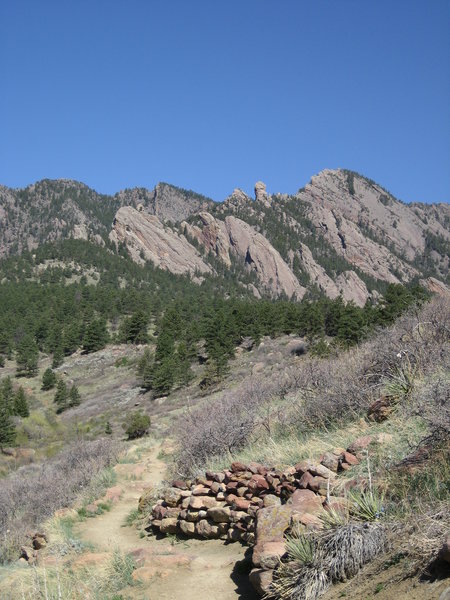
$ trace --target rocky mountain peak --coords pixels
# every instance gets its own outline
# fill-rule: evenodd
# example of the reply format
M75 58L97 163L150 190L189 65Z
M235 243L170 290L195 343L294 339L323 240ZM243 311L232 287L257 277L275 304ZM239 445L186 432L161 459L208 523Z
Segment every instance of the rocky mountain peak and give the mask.
M267 193L266 188L266 184L261 181L259 181L255 183L254 191L255 193L255 199L257 202L261 202L263 205L268 206L270 205L270 198Z

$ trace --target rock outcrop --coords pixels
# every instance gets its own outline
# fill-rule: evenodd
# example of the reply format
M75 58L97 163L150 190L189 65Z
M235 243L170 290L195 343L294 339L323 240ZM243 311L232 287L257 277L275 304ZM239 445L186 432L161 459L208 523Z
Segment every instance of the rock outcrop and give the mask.
M130 207L123 207L116 213L110 238L115 244L124 243L133 259L138 262L150 261L156 266L176 274L212 273L212 269L202 258L198 251L185 238L166 226L155 216L149 215Z
M262 287L274 296L286 295L287 297L301 299L306 291L299 283L292 271L276 249L270 244L266 238L247 223L231 215L226 217L224 221L215 218L207 212L198 214L199 220L198 225L191 225L185 222L181 224L188 236L194 238L204 247L206 252L212 252L228 266L231 266L231 256L234 255L246 269L255 273Z

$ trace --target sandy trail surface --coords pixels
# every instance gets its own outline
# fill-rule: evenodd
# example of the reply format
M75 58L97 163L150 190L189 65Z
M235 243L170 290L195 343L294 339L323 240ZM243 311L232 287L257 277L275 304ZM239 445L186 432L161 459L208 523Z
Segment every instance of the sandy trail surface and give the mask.
M237 543L227 544L220 540L188 540L184 542L166 538L158 539L153 536L141 538L137 529L132 526L124 526L125 518L137 507L139 498L147 487L158 485L164 478L166 466L158 457L160 446L156 445L141 452L136 463L116 465L117 484L122 490L122 495L110 510L94 518L89 518L77 525L76 536L93 546L95 553L112 553L116 547L123 552L132 553L135 558L137 568L133 576L140 581L138 585L125 589L123 597L144 600L207 600L216 598L222 600L253 600L257 598L248 581L248 549Z

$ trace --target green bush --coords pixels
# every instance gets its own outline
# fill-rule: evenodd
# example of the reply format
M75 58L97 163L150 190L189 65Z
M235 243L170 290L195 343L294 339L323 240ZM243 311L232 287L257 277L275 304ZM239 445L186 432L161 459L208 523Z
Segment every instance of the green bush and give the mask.
M151 423L150 417L139 411L137 411L127 415L122 427L127 435L129 440L138 438L142 437L147 434L150 427Z

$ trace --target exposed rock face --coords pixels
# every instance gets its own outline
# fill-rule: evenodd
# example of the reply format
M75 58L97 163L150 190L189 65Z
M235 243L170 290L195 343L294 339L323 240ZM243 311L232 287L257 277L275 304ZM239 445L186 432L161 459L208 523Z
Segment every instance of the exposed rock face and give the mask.
M140 203L143 211L156 216L162 221L179 222L200 211L207 210L213 204L212 200L199 194L164 183L158 183L152 191L142 188L136 188L119 192L116 196L119 200L121 205L131 205L137 207Z
M249 225L243 221L232 216L228 216L225 220L226 229L228 234L232 250L244 260L249 269L254 270L265 288L271 289L274 295L278 296L284 293L289 297L302 298L306 290L300 285L289 267L278 252L268 241L264 236L257 232Z
M345 271L338 276L336 280L336 284L339 291L342 295L344 301L347 302L353 301L358 306L363 307L368 299L369 297L369 293L365 284L354 271Z
M310 183L297 195L299 199L308 203L310 207L308 216L316 223L325 239L329 241L338 254L373 277L390 282L399 282L398 278L392 271L400 274L403 280L408 280L417 274L417 270L399 257L403 254L408 261L425 250L426 231L441 236L448 240L450 236L442 224L450 214L450 208L446 205L434 205L434 209L426 205L406 205L396 200L378 185L360 176L341 170L325 170L312 178ZM395 255L389 248L395 248Z
M307 273L311 283L332 299L338 296L362 306L369 296L375 299L379 281L394 283L410 281L414 276L427 277L420 282L435 293L449 293L445 282L449 272L450 208L448 204L405 204L397 200L377 184L355 173L341 170L326 170L313 177L308 185L293 196L282 194L268 195L264 182L255 183L255 201L238 188L220 205L205 196L161 182L152 191L142 188L125 190L113 196L100 194L81 183L70 180L43 180L23 189L12 189L0 185L0 257L33 249L42 244L72 237L102 246L110 233L114 216L121 207L128 206L143 217L154 216L156 220L144 221L147 237L124 230L121 234L135 260L143 260L140 256L176 273L213 272L206 255L210 251L230 269L234 260L255 273L258 281L250 283L242 278L241 284L258 297L268 292L274 296L285 295L301 298L305 291L293 274ZM202 244L200 253L170 225L189 220L183 225L188 236ZM115 223L112 238L117 240L119 224ZM357 274L361 272L369 277L363 281Z
M450 294L450 288L442 282L433 277L428 277L430 278L420 280L420 284L431 292L440 295L446 295Z
M229 267L231 263L229 254L230 250L230 245L227 232L223 222L216 220L210 213L202 212L198 214L202 226L193 226L185 222L181 224L185 229L187 234L195 239L202 244L207 252L211 251Z
M171 229L163 225L157 217L145 214L131 207L122 207L116 214L110 238L115 243L125 243L133 259L137 262L150 261L156 266L176 274L182 274L198 272L203 273L211 273L211 267L205 263L196 249L184 237L180 236Z
M270 206L270 200L268 195L266 191L266 185L262 182L260 181L255 184L254 192L255 190L255 201L260 202L266 206Z
M263 287L275 296L284 295L300 299L306 291L298 282L291 269L266 238L242 220L232 216L227 216L223 222L206 213L200 213L201 226L193 226L186 223L181 223L188 235L198 240L204 247L207 252L211 251L227 265L231 265L230 253L242 260L248 270L254 271Z

